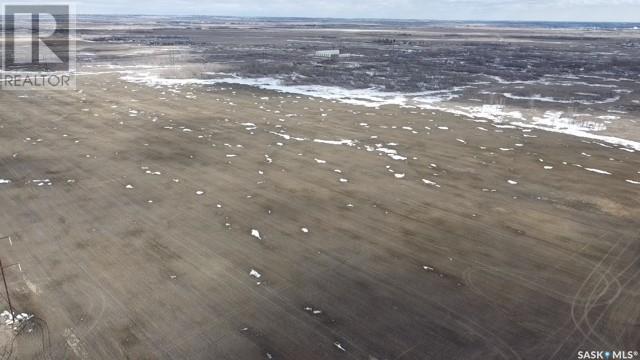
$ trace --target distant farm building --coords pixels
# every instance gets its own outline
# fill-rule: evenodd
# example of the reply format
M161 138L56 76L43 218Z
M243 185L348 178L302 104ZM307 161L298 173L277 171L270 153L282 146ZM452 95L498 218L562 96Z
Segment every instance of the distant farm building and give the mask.
M339 57L340 55L340 50L321 50L315 52L315 56L319 57L330 58Z

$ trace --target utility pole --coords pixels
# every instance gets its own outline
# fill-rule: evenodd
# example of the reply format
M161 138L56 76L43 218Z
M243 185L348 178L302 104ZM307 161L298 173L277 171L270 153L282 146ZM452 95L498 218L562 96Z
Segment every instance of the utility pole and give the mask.
M8 288L4 271L4 268L2 264L2 260L0 258L0 270L2 277L4 285L6 296L7 294L7 299L11 316L11 320L14 322L15 321L14 317L14 313L10 298L10 296Z
M4 269L1 258L0 259L0 273L2 277L6 295L9 307L11 318L12 321L15 322L13 307L10 298L10 296L6 280ZM6 237L1 237L0 240L8 239L11 245L11 237L9 236L4 236Z

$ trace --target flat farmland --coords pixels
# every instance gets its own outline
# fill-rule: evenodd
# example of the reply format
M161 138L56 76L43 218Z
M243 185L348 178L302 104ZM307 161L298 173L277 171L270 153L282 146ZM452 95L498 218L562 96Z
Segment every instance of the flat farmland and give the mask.
M7 268L7 278L15 310L35 316L20 332L5 335L0 359L171 359L573 359L579 350L604 349L635 350L640 342L639 190L637 153L597 141L534 129L496 126L452 113L394 106L366 107L238 85L149 86L128 82L113 74L79 75L77 92L0 92L0 179L0 236L0 255Z

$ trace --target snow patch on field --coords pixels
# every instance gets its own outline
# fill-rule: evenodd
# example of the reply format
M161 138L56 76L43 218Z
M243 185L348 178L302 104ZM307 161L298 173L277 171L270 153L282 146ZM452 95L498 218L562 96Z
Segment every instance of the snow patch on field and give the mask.
M28 321L34 316L26 313L13 314L13 317L10 312L5 310L0 315L0 323L7 326L11 326L13 329L17 329L22 323Z
M257 279L260 279L262 276L259 272L253 269L252 268L249 274L251 276Z
M640 142L610 136L593 134L594 132L607 130L604 124L589 121L579 122L562 116L562 112L547 112L541 117L528 118L518 111L509 111L502 105L488 105L476 106L454 105L447 102L460 96L464 87L443 90L408 93L383 91L375 88L363 89L349 89L338 87L314 85L287 85L283 80L268 77L256 78L243 78L234 74L212 73L204 74L213 78L205 79L174 79L164 78L154 72L154 68L141 68L136 71L127 70L122 77L123 80L155 87L162 86L175 87L191 85L240 84L280 92L314 97L351 104L375 108L386 105L391 105L441 111L458 116L466 117L478 122L492 121L499 128L531 128L597 140L635 151L640 151ZM503 95L512 99L571 104L572 103L587 105L613 103L619 100L619 95L599 101L585 100L564 100L538 95L523 97L508 93Z
M382 147L382 144L378 144L376 149L374 150L385 154L394 160L402 161L407 160L407 157L398 154L397 150L388 148Z
M575 104L590 105L612 103L619 101L621 96L617 96L598 101L596 100L582 100L570 99L572 100L559 99L551 97L545 97L539 94L531 96L519 96L509 93L504 93L503 96L510 99L519 100L535 101L555 103L570 104Z
M353 140L344 139L340 140L332 140L314 139L313 141L317 143L320 143L332 145L343 145L352 146L350 147L356 146L357 141Z
M611 173L606 171L592 168L585 168L585 170L592 172L594 172L600 174L607 175L611 175Z
M441 186L435 182L431 181L432 180L422 179L422 182L428 185L434 186L440 188Z

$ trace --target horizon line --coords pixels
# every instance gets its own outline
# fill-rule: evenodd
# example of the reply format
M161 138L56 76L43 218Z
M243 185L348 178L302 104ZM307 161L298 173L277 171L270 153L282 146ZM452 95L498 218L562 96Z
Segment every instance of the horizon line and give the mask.
M166 17L204 17L227 18L250 19L294 19L317 20L365 20L388 21L428 22L451 22L470 23L474 22L481 23L552 23L557 24L566 23L579 24L583 23L594 24L640 24L640 20L636 21L598 20L599 21L589 20L492 20L470 19L428 19L406 18L353 17L320 17L298 16L262 16L240 15L223 15L181 14L174 15L164 14L124 13L111 13L107 14L89 13L77 13L76 16L143 16Z

